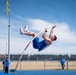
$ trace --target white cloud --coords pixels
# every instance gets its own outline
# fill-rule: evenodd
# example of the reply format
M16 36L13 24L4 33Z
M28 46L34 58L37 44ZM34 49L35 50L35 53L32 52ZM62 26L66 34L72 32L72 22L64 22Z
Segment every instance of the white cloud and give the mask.
M66 23L57 23L56 22L57 26L54 31L54 34L56 34L58 38L56 42L55 42L50 46L46 49L40 52L39 52L35 49L33 49L32 44L31 44L25 52L27 55L27 53L30 54L28 53L33 54L38 54L36 53L41 54L39 53L43 54L42 53L46 54L50 53L50 54L54 53L52 54L57 54L64 53L62 54L68 53L72 53L70 52L75 53L76 53L75 48L76 50L76 46L75 45L73 46L73 44L76 44L76 36L75 32L73 32L70 28L70 26ZM21 36L19 33L19 27L21 24L21 22L23 27L25 26L23 25L24 23L19 20L16 20L12 19L11 22L12 26L11 27L11 53L16 53L14 54L18 53L17 54L23 53L22 52L27 44L32 38L32 37L30 38L26 36ZM40 31L46 27L52 26L54 23L48 22L43 20L37 19L27 19L27 22L29 26L29 29L35 31L39 32ZM7 22L6 18L0 18L0 23L1 21L0 26L1 26L0 28L0 32L2 32L0 35L0 53L4 53L5 51L5 45L7 41L7 35L6 37L8 29L6 25L7 24L9 23ZM70 46L71 44L72 46Z
M53 25L53 24L43 20L37 19L28 19L29 25L30 23L30 28L34 29L32 30L41 31L43 29Z
M76 37L75 33L71 30L67 23L60 23L57 25L57 29L56 27L55 32L58 38L58 41L64 43L76 43ZM73 39L74 39L74 40L73 41Z
M59 42L68 43L76 43L76 36L75 32L73 32L70 28L68 24L63 22L64 23L56 23L57 27L55 28L54 33L55 34L57 35L58 39ZM46 27L48 27L54 25L54 23L51 23L43 20L37 19L29 19L29 23L31 24L30 27L31 29L40 31L41 30ZM75 40L72 40L73 39Z

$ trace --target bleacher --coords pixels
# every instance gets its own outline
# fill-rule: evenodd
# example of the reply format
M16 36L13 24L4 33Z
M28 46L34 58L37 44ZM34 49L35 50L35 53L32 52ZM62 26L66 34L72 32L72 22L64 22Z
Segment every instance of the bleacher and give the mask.
M76 60L76 55L71 55L71 57L67 56L69 55L46 55L47 54L43 55L45 54L42 55L36 54L28 56L27 54L25 55L23 55L21 60L23 61L27 60L34 60L38 61L41 60L39 61L43 60L41 61L46 60L60 60L60 57L62 56L66 59L64 60L72 60L72 61ZM20 54L17 55L15 54L16 55L12 54L10 55L10 59L11 61L15 61L19 60ZM4 55L0 55L0 61L2 61L4 57ZM29 59L28 58L29 56Z

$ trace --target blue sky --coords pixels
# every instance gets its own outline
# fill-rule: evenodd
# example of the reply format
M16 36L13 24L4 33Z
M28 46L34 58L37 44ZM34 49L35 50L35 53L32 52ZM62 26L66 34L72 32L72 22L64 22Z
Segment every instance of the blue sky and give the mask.
M24 27L27 23L29 27L29 30L31 30L38 33L40 31L46 27L51 26L55 24L57 25L57 26L54 31L54 34L57 35L58 39L54 43L44 50L40 52L32 47L32 42L31 44L27 50L26 49L25 54L76 54L76 9L75 11L76 5L76 0L8 0L10 4L10 13L11 23L10 21L11 29L11 36L10 53L13 54L20 54L24 49L27 44L27 43L33 38L28 36L22 35L20 35L19 32L19 28L20 26ZM3 53L7 52L7 47L6 43L8 43L8 15L7 17L5 13L6 13L5 4L4 0L0 0L0 54L5 54ZM40 40L42 40L41 36L42 34L41 32L40 36ZM48 36L49 34L49 29L47 35Z

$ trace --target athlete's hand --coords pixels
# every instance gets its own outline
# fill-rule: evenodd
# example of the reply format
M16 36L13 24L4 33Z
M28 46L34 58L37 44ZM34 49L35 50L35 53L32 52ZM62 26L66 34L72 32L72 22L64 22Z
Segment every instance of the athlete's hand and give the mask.
M51 28L53 29L57 26L55 25Z

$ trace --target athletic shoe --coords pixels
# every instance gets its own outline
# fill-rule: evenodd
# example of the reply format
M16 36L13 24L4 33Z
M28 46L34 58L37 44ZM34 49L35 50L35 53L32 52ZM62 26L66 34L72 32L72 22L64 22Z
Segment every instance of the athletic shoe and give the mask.
M24 28L24 32L29 32L28 27L28 26L27 24Z
M21 26L20 28L20 34L23 34L24 32Z

